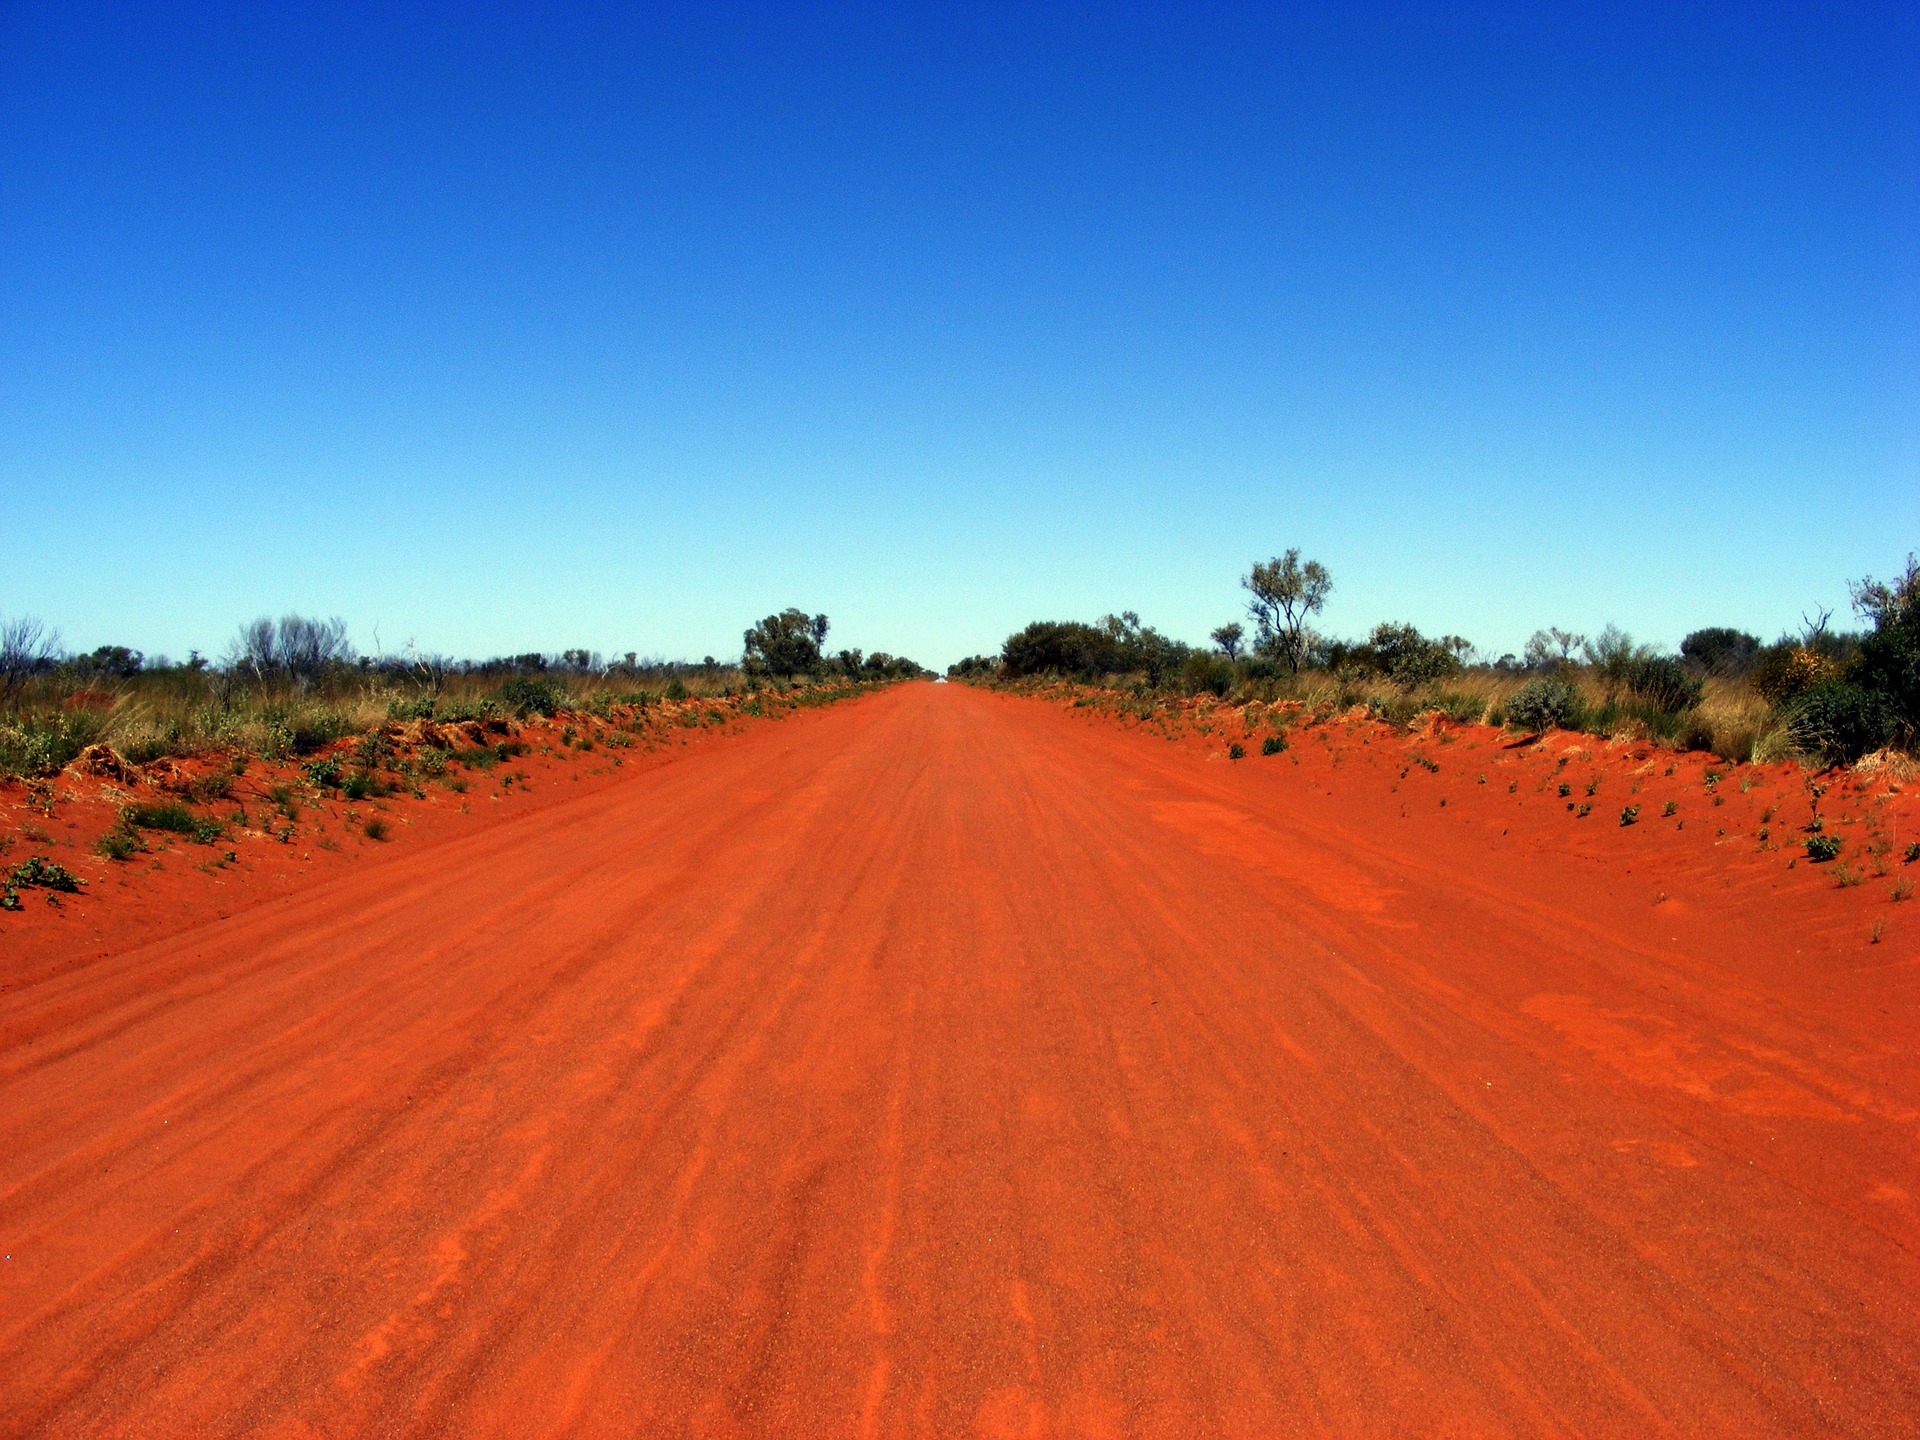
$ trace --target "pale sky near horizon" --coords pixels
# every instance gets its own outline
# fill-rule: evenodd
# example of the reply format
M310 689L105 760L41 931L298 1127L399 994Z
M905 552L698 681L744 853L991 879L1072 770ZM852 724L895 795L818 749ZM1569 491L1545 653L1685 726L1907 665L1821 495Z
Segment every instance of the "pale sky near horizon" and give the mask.
M737 655L743 626L788 603L832 615L838 643L945 664L1028 622L1128 610L1188 641L1238 614L1246 566L1296 544L1335 574L1325 629L1350 636L1391 618L1512 650L1537 626L1621 627L1667 646L1698 625L1735 624L1770 637L1920 547L1920 18L1915 6L1178 5L1165 7L79 6L12 0L0 16L0 615L39 614L72 644L218 652L245 618L290 610L347 618L356 644L480 655L574 646L666 656Z

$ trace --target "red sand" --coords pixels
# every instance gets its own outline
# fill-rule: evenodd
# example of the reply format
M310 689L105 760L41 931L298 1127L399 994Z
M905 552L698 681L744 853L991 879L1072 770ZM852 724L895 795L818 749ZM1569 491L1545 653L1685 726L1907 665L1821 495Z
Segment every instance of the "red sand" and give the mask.
M1920 1407L1920 1169L1914 904L1889 903L1890 874L1849 889L1753 839L1761 786L1713 807L1693 762L1569 761L1576 799L1599 772L1593 814L1576 821L1553 790L1552 761L1474 733L1410 741L1370 726L1297 733L1287 754L1226 762L1222 732L1173 745L1096 716L960 687L914 685L748 730L646 772L616 771L517 813L462 818L286 892L226 889L197 922L153 942L81 934L115 907L33 920L37 963L8 961L0 1025L0 1431L41 1435L1055 1434L1910 1434ZM1861 813L1873 797L1833 792L1825 809ZM1637 782L1642 823L1616 823Z

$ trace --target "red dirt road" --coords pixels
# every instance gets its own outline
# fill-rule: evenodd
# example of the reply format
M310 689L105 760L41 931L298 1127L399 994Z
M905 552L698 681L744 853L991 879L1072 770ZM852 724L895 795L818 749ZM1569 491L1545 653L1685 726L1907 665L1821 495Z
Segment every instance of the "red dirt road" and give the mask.
M1327 795L1292 765L1223 764L1038 703L917 684L785 721L570 801L414 850L135 949L88 957L0 997L0 1433L30 1435L1913 1435L1920 1412L1920 1085L1912 944L1833 951L1816 916L1729 881L1653 902L1653 876L1472 830L1385 822L1400 798Z

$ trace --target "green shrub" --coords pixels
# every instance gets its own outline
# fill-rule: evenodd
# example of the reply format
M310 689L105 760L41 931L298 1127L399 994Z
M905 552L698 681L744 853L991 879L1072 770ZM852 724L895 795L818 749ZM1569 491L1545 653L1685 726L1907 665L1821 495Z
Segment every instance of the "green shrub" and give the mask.
M498 699L503 708L520 717L531 715L550 716L567 707L566 691L556 682L542 678L515 676L507 681L501 688Z
M93 711L76 711L47 717L22 716L0 725L0 775L37 777L56 774L90 744L95 743L103 732L103 720Z
M310 781L321 788L338 787L341 783L341 764L337 757L324 757L309 763L303 768Z
M1856 608L1874 622L1874 629L1861 642L1858 660L1851 678L1884 698L1894 724L1903 731L1909 744L1920 737L1920 566L1910 554L1904 574L1890 583L1867 581L1853 588Z
M1183 664L1181 674L1183 688L1190 694L1210 693L1218 697L1225 697L1232 689L1236 678L1233 664L1223 657L1195 651Z
M1527 682L1507 700L1504 708L1509 722L1518 728L1536 734L1554 728L1571 728L1580 716L1581 708L1578 693L1569 682L1549 677L1538 677Z
M1637 823L1640 809L1639 805L1631 805L1624 808L1621 813L1619 823L1623 828Z
M122 820L130 828L156 830L189 835L194 834L198 822L192 811L179 803L163 802L161 803L128 805L122 812Z
M1825 834L1817 834L1808 837L1805 843L1805 855L1810 861L1818 863L1832 860L1840 853L1841 842L1838 837Z
M127 861L145 848L136 831L123 823L103 834L96 843L96 851L105 858L114 861Z
M1620 680L1630 694L1663 710L1676 713L1692 709L1699 704L1704 692L1703 682L1689 672L1684 662L1677 658L1653 655L1636 655L1620 664Z
M1845 680L1827 679L1818 682L1791 701L1786 711L1786 724L1794 746L1807 755L1829 764L1847 763L1885 745L1894 733L1895 717L1892 704L1885 695Z
M1457 635L1430 639L1408 623L1384 623L1374 628L1364 649L1371 652L1371 663L1396 684L1409 688L1427 683L1453 673L1461 668L1459 655L1470 647Z
M1470 724L1479 722L1486 713L1486 703L1474 695L1454 692L1436 692L1425 701L1426 708L1440 713L1457 723Z
M1287 749L1287 740L1283 734L1270 734L1263 739L1261 746L1261 755L1270 756L1281 753Z
M1228 758L1235 761L1245 758L1247 753L1245 747L1238 742L1231 742L1228 748Z
M10 886L39 888L66 893L77 893L83 882L62 866L41 856L33 856L13 868L7 882Z
M381 779L378 775L366 770L361 770L346 777L341 783L341 790L344 797L350 800L358 800L383 797L392 793L394 787Z
M1749 681L1756 693L1772 704L1779 705L1796 697L1823 680L1836 677L1838 670L1836 663L1827 656L1801 646L1784 643L1764 651L1750 672Z

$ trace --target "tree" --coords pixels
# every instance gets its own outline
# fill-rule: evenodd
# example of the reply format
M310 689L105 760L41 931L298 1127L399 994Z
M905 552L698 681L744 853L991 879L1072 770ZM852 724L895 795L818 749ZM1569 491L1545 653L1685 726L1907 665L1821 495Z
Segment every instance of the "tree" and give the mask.
M1528 669L1547 669L1558 663L1570 662L1572 653L1586 644L1584 635L1554 627L1536 630L1524 646L1523 659Z
M350 665L356 656L347 638L345 621L337 617L324 622L289 613L277 622L264 616L242 627L228 654L228 669L248 669L259 682L273 676L289 677L304 685L336 666Z
M9 695L23 686L35 674L52 666L60 654L58 631L49 630L37 617L24 616L0 622L0 695Z
M1367 642L1381 671L1397 684L1410 688L1445 676L1460 668L1460 655L1471 648L1470 643L1458 636L1445 636L1433 639L1424 636L1412 624L1390 623L1375 626Z
M1852 587L1854 606L1875 628L1861 642L1854 676L1858 684L1886 698L1895 721L1910 743L1920 735L1920 563L1910 554L1904 573L1888 584L1867 579Z
M1757 660L1762 647L1758 637L1730 627L1707 627L1690 632L1681 642L1680 654L1687 663L1711 675L1733 676L1746 673Z
M76 667L92 675L129 678L139 673L144 663L143 652L119 645L102 645L88 655L74 658Z
M827 630L827 616L810 616L799 608L790 607L778 614L769 616L744 633L743 667L749 674L790 676L816 673L822 665L820 642Z
M1242 584L1252 597L1247 608L1256 625L1258 649L1281 657L1295 674L1300 670L1308 642L1307 619L1321 610L1333 586L1329 572L1317 561L1301 562L1299 548L1290 548L1282 557L1254 565Z
M1220 626L1212 631L1210 637L1226 656L1229 661L1236 660L1242 647L1245 632L1243 626L1236 622Z

